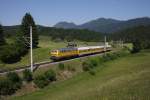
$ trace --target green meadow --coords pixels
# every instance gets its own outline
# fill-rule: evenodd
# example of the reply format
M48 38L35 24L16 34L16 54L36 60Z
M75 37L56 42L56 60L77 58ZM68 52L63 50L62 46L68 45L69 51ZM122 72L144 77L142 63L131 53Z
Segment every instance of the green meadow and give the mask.
M92 75L87 72L83 72L76 75L69 79L50 84L50 85L44 88L32 93L23 95L24 96L17 96L10 99L13 100L149 100L150 98L150 50L146 50L136 54L130 54L124 57L119 58L105 63L97 66L94 70L96 75Z
M33 55L34 63L45 61L50 61L50 50L60 48L66 47L67 46L67 42L65 41L52 41L50 37L48 36L40 36L39 39L39 48L34 49L33 51ZM10 64L2 63L0 60L0 70L11 70L15 68L24 67L22 66L29 65L30 63L30 53L29 53L23 57L22 58L19 62ZM96 42L87 42L75 41L79 46L92 45L98 45L98 43ZM12 43L14 41L11 39L7 39L8 43Z

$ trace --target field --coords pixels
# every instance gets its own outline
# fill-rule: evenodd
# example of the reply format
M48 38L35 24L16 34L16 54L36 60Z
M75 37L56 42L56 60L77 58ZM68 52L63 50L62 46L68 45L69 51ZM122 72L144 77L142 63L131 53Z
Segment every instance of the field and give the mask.
M111 61L108 62L95 68L96 74L94 75L90 75L90 74L86 72L80 73L77 75L67 80L57 82L53 84L51 84L45 88L35 92L18 97L14 97L10 100L150 100L150 50L149 50L136 54L131 54L125 57L119 58L115 60Z
M42 36L40 36L39 43L39 48L33 50L33 55L34 63L39 62L46 61L50 61L49 57L50 57L49 53L51 49L55 49L65 47L67 46L67 42L65 41L61 41L57 42L51 41L50 37ZM8 70L16 68L26 66L24 65L29 65L30 63L30 57L29 52L28 54L23 57L22 57L21 61L20 61L16 63L11 64L7 64L0 62L0 70ZM76 41L77 44L81 46L84 45L95 45L98 43L94 42L86 42ZM9 39L8 41L10 42L14 42L13 41Z

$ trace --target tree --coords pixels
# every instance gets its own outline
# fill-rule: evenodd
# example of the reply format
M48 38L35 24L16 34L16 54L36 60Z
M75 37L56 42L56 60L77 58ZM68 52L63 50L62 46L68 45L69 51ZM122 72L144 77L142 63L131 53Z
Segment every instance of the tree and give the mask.
M133 53L137 53L138 52L142 49L140 40L136 39L131 43L133 44L133 48L131 52Z
M30 26L32 26L33 41L33 47L37 47L38 45L38 40L39 40L36 26L33 18L30 14L31 13L26 13L22 20L21 27L20 26L21 31L20 35L22 39L23 38L24 45L26 42L30 42L30 37L29 39L30 35ZM27 45L27 48L29 48L30 44L29 43L25 45Z
M3 46L3 47L0 51L0 60L5 63L13 63L19 61L21 59L20 56L20 55L17 49L18 47L13 44L9 45L11 44L7 45Z
M0 23L0 45L6 44L5 43L5 42L4 38L2 25Z

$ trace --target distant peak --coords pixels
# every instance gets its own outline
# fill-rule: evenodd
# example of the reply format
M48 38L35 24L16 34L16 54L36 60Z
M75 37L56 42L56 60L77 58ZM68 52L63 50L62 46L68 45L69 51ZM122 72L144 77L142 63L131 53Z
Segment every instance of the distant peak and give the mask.
M60 21L62 22L59 22L55 25L60 24L72 24L76 25L72 22Z
M75 25L73 22L69 22L63 21L58 23L53 27L59 28L63 28L67 29L68 28L83 29L88 29L94 31L108 33L106 32L110 33L118 31L123 29L132 27L142 25L150 25L150 17L141 17L132 19L124 20L118 20L111 18L105 18L101 17L96 19L95 19L79 25Z
M63 21L61 22L60 22L54 25L54 27L59 28L75 28L76 26L77 25L72 22L69 22Z

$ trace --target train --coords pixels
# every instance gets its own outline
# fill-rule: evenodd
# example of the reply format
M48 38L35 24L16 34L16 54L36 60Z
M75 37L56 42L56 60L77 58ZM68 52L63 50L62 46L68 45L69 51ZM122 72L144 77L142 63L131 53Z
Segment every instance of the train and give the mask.
M106 45L98 46L91 46L77 47L73 47L63 48L57 49L50 51L50 59L55 60L53 61L58 60L74 57L76 57L88 55L99 53L101 53L107 51L111 51L112 48L110 44L109 46L108 43Z

